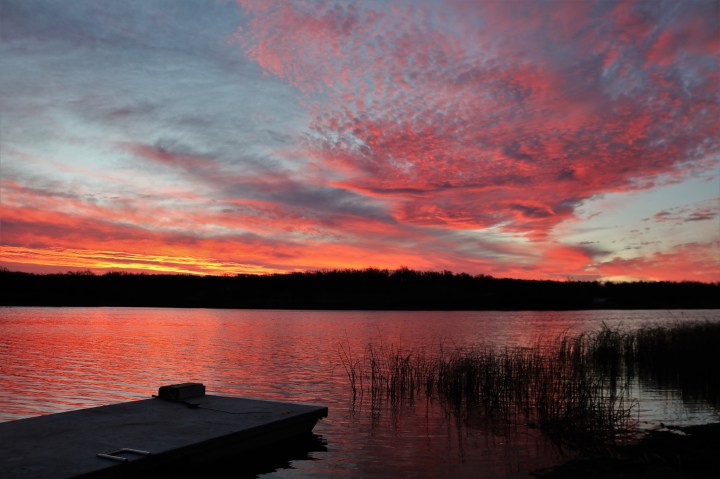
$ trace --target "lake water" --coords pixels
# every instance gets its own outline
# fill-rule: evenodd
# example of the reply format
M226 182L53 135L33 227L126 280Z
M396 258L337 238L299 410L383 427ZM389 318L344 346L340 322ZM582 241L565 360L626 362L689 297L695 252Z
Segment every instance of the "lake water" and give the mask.
M16 308L0 308L0 421L4 421L148 397L161 385L191 381L203 382L210 393L311 403L329 406L329 417L319 422L314 431L317 437L307 450L287 456L283 467L268 465L258 471L261 477L435 477L472 478L526 477L529 471L561 462L568 457L535 429L522 424L509 425L478 418L459 422L437 402L422 400L399 407L371 405L363 401L354 402L339 351L346 346L359 358L369 343L428 349L471 345L506 346L529 346L544 338L597 329L602 323L631 328L650 323L669 323L696 320L720 321L719 310L656 311L489 312L426 312L235 310L138 308ZM702 404L683 403L677 392L638 387L632 394L640 400L640 420L645 428L664 423L690 424L719 421L718 414Z

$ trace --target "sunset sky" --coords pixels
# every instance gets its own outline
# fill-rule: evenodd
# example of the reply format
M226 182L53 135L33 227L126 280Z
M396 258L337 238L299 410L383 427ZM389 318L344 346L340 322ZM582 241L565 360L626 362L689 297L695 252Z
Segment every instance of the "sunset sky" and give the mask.
M720 1L442 0L373 1L209 0L0 0L2 46L0 50L0 266L16 271L59 272L82 270L227 274L370 267L449 271L528 279L720 281Z

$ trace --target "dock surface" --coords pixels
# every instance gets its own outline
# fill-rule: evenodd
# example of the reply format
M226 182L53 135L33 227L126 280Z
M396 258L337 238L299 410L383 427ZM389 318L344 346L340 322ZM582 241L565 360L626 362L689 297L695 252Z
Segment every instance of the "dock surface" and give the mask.
M65 479L78 476L92 478L127 477L196 459L211 458L226 451L241 452L268 446L311 431L319 418L327 417L327 407L242 398L207 395L182 402L172 402L156 398L129 402L0 423L0 477L6 479L32 478L43 479ZM108 454L119 458L98 457L98 454ZM127 448L133 451L117 452Z

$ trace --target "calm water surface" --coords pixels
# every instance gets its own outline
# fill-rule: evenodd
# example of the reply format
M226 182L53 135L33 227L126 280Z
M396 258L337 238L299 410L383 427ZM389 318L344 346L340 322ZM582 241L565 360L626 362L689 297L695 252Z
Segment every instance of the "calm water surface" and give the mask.
M262 477L488 477L527 477L528 471L561 462L566 456L534 429L521 425L508 426L477 418L459 423L437 403L421 400L401 408L373 407L361 401L354 403L340 356L341 344L360 357L368 343L427 349L472 345L507 346L531 346L542 338L597 329L603 323L631 328L650 323L668 323L696 320L720 321L720 310L668 311L483 312L369 312L175 309L145 308L0 308L0 421L4 421L117 402L149 398L160 385L190 381L204 382L209 393L314 403L328 406L331 414L314 428L323 446L283 468L271 469ZM701 404L684 404L675 392L638 388L633 393L640 401L641 423L647 428L663 422L685 424L718 421L717 414Z

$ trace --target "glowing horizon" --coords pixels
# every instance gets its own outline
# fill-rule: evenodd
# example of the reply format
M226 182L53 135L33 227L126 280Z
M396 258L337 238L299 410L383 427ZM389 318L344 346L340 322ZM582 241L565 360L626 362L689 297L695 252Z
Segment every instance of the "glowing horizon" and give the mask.
M112 3L9 0L3 4L0 91L0 266L16 271L49 272L80 270L216 274L263 273L352 268L440 270L526 279L720 281L720 138L716 124L720 114L720 33L717 23L720 6L714 0L689 2L629 1L546 2L434 1L270 0L196 3L165 0Z

